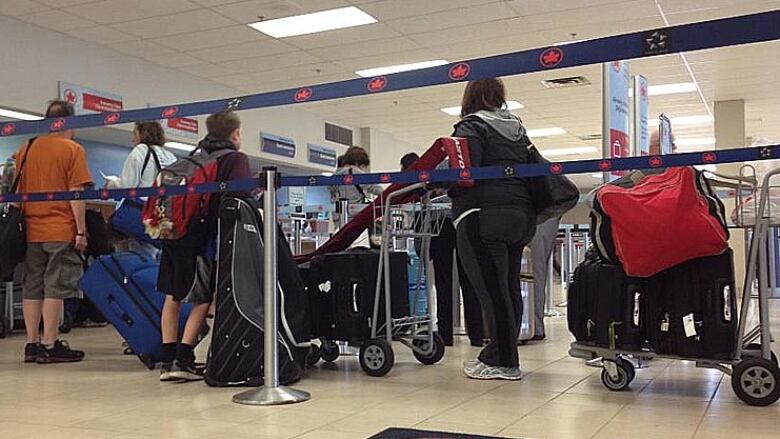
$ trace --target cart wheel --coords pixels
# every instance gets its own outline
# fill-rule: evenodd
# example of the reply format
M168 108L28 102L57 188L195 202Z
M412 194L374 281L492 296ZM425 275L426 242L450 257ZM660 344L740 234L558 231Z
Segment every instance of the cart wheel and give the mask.
M373 339L364 343L361 347L359 357L361 366L366 373L371 376L378 377L386 375L392 368L394 364L394 355L392 347L385 339Z
M333 362L337 360L340 354L339 347L337 344L331 341L324 341L320 348L320 355L323 360L327 362Z
M621 391L627 389L631 382L632 371L630 371L633 367L626 364L627 360L620 361L620 360L615 363L617 373L617 377L613 378L605 367L602 371L601 376L601 380L605 387L613 391ZM605 363L612 360L604 360Z
M63 313L63 318L61 323L59 327L59 332L66 334L70 332L73 326L73 321L74 319L71 313L67 311Z
M309 366L313 366L317 364L321 358L321 348L314 344L312 344L308 353L306 357L306 364Z
M12 330L12 322L7 317L4 317L0 318L0 339L6 338L11 332Z
M758 351L760 352L762 348L760 344L758 343L752 343L745 346L744 350L753 351ZM771 360L775 365L779 365L777 356L774 352L770 352L771 356ZM742 360L744 360L748 358L755 358L757 357L747 356L743 355Z
M413 354L419 362L425 365L432 365L438 363L443 357L445 353L445 344L442 338L438 333L434 333L433 338L434 347L431 353L427 355L422 354L413 350ZM413 345L418 348L424 350L428 349L429 342L426 340L414 340Z
M636 369L633 363L630 361L624 358L618 358L617 362L620 366L621 363L626 369L629 374L629 384L635 380L636 376Z
M733 366L731 381L733 390L740 399L747 404L753 406L767 406L776 402L780 397L780 368L772 362L762 358L749 358L739 362Z
M123 355L136 355L132 348L128 346L123 350Z
M150 357L144 354L143 354L136 355L142 363L150 370L154 370L156 368L156 364L154 360Z

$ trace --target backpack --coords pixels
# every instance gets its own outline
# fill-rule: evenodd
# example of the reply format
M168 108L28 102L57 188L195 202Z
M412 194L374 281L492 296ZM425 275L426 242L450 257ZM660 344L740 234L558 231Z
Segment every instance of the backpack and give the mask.
M142 218L146 232L152 239L171 240L177 240L187 235L191 224L195 221L203 222L208 215L209 202L211 194L188 194L177 196L162 195L149 198L145 205ZM178 160L169 166L161 170L155 181L155 187L168 186L187 186L215 182L218 174L218 159L236 151L229 149L223 149L210 153L202 149L193 152L190 156Z

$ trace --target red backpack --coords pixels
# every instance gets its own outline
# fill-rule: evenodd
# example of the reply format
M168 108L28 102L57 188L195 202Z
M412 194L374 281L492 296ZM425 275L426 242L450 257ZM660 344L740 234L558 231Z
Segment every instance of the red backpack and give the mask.
M143 222L147 234L154 239L169 240L177 240L187 235L190 224L194 221L201 221L208 216L208 207L211 193L203 194L188 194L176 196L161 195L149 198L144 208L143 215ZM228 149L224 149L209 153L201 149L161 170L155 181L155 187L168 186L187 186L213 182L217 181L218 169L218 159L235 151Z

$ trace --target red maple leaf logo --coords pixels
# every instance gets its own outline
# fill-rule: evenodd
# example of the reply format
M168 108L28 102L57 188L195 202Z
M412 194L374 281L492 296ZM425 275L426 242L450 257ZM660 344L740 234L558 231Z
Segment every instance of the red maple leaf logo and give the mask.
M130 198L134 198L137 197L137 190L133 189L132 189L128 191L128 195Z
M556 47L552 47L547 49L541 53L539 60L542 66L548 68L554 67L561 63L563 59L564 53L560 48Z
M702 160L706 163L713 163L717 160L717 156L716 153L710 152L702 154Z
M390 181L391 179L390 175L386 174L382 174L380 177L380 181L381 181L384 183L386 183Z
M166 193L166 189L164 188L158 188L157 193L160 196L164 196Z
M3 136L8 136L14 133L16 129L16 127L15 123L6 123L3 127L1 132Z
M120 119L121 117L120 113L111 113L104 118L104 123L107 124L113 124L117 123Z
M62 129L66 124L66 123L65 119L60 118L52 122L50 127L52 131L57 131Z
M559 174L562 172L563 168L564 167L560 164L556 163L550 166L550 172L553 174Z
M649 163L651 167L660 167L663 165L663 161L661 157L655 156L649 159Z
M343 182L347 185L349 185L353 184L354 179L352 175L345 175L343 178Z
M65 100L71 104L76 104L78 99L78 95L71 89L66 89L64 93L64 96Z
M468 169L465 169L461 170L459 175L461 179L470 179L471 175L470 170Z
M613 61L612 63L612 67L615 72L619 72L620 71L622 66L620 61Z
M467 77L470 73L470 65L467 63L458 63L449 70L449 78L452 80L461 80Z
M599 164L598 166L600 170L605 171L607 171L611 169L612 165L611 161L607 160L602 160Z
M430 178L430 174L426 171L423 171L419 173L418 178L421 181L426 181Z
M48 193L46 196L47 200L54 200L54 198L55 198L53 193Z
M163 110L161 114L162 118L171 118L175 116L178 112L180 107L176 106L171 106L173 107L168 107Z
M312 96L313 92L311 88L302 88L298 90L294 96L294 100L297 102L302 102L307 100Z
M368 82L367 87L370 92L377 92L382 90L387 86L388 80L383 76L379 76L381 77L376 77L372 79Z
M195 193L196 191L196 187L192 185L189 185L187 188L187 192L190 193Z
M24 193L21 197L21 200L24 201L29 201L29 195L25 194Z
M101 190L100 197L103 199L108 199L109 197L109 192L107 190L103 190L102 192Z

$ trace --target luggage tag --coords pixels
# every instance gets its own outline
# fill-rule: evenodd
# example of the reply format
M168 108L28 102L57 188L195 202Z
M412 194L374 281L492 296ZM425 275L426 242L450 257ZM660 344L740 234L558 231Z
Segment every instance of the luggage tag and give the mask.
M683 316L683 324L686 337L687 338L693 337L697 335L693 313Z
M669 332L669 327L670 325L668 312L665 316L664 320L661 323L661 331L664 332Z

